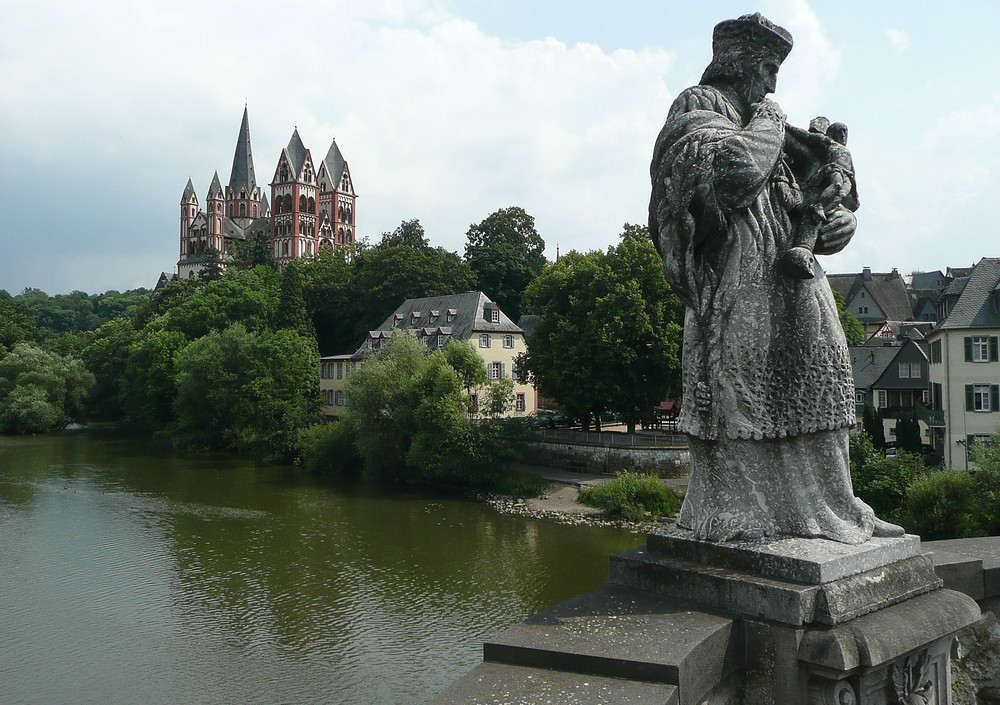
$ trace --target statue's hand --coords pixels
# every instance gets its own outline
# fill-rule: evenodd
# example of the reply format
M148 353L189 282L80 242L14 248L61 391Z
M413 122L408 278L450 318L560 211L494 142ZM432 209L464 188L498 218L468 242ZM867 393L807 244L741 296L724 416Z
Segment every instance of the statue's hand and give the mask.
M815 254L826 255L835 254L843 249L854 236L857 223L856 218L852 212L844 208L838 208L829 215L827 221L819 228L818 240L814 250Z

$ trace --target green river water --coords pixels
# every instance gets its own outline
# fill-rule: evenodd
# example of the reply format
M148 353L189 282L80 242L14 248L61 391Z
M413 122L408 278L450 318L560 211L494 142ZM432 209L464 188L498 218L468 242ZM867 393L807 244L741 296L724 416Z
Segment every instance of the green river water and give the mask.
M548 606L607 583L609 554L642 543L642 537L619 530L574 526L499 514L487 505L413 489L389 489L303 476L292 469L223 455L185 455L160 444L98 428L34 437L0 436L0 701L1 705L328 703L339 705L402 705L424 703L479 662L484 638Z

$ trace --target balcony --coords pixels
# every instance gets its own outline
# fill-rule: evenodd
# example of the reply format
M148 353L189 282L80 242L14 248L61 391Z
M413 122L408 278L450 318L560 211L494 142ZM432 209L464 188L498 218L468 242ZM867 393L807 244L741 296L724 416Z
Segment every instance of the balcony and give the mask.
M944 415L944 410L934 410L928 409L919 403L914 406L914 411L918 419L924 422L927 426L932 428L936 427L945 428Z

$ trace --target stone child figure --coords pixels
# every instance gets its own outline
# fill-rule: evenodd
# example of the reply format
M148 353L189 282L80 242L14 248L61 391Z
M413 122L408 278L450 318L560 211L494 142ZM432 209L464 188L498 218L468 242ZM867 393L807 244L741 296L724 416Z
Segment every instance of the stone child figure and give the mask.
M790 33L756 13L718 24L713 33L713 58L699 83L676 96L655 146L651 169L650 231L663 260L665 276L686 307L682 363L684 397L679 424L689 436L692 477L677 523L703 540L722 541L794 536L821 537L850 544L864 543L872 536L900 535L903 529L875 518L872 509L854 496L848 467L848 432L855 422L854 391L850 357L829 284L820 269L813 278L791 279L778 266L780 255L797 243L795 227L805 201L800 186L814 170L840 159L829 154L802 159L789 144L785 114L767 95L775 91L778 68L793 46ZM815 205L823 204L823 220L817 224L814 251L821 255L839 251L852 239L857 223L833 177L815 192ZM808 140L834 143L827 135L816 134Z
M852 157L846 147L848 130L843 123L830 124L826 117L817 117L812 121L808 132L786 124L785 150L794 172L806 174L802 181L802 203L792 217L795 234L793 238L794 246L783 253L779 260L779 265L786 275L795 278L811 278L815 275L813 251L820 227L837 207L842 205L853 212L859 207Z

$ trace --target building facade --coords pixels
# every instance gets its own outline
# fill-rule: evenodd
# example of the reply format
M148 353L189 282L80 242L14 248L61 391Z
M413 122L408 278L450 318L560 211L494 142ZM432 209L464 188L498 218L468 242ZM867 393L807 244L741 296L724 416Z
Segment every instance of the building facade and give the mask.
M518 382L516 378L516 356L526 351L524 331L514 323L483 292L467 292L455 295L408 299L375 330L369 331L365 341L354 353L321 357L320 389L323 396L323 411L328 417L339 418L348 403L345 390L347 381L354 372L364 365L365 360L386 345L393 335L407 334L416 336L431 349L445 348L452 340L470 341L483 360L489 380L511 379L514 383L514 407L508 415L523 416L537 412L537 393L532 385ZM477 413L479 396L483 390L478 389L471 392L470 407L473 414Z
M256 181L247 112L245 108L235 151L229 183L224 190L216 171L208 190L203 210L191 178L187 183L180 201L180 252L175 276L161 275L160 283L178 278L192 278L216 263L225 264L237 243L261 234L268 236L273 255L280 266L297 257L314 255L323 247L337 249L354 242L356 237L355 210L357 196L347 163L334 139L318 169L295 128L288 144L281 152L270 187L270 201Z
M1000 258L983 258L967 276L956 279L948 290L947 315L927 337L929 346L930 420L932 444L943 457L944 463L953 469L966 469L971 466L967 453L970 445L977 442L987 442L1000 424Z

